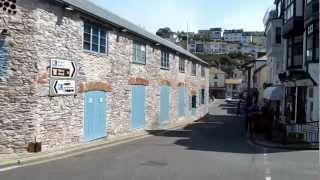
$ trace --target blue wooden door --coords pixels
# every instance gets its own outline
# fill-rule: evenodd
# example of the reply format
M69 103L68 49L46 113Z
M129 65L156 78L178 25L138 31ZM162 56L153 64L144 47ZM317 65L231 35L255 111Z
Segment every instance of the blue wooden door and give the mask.
M0 77L6 75L7 75L8 65L8 52L7 48L8 49L7 45L4 40L3 41L0 37Z
M105 92L99 91L89 91L91 92L86 92L84 96L84 137L86 141L91 141L97 139L102 138L106 136L106 126L107 118L106 120L107 103L106 105L107 96Z
M144 128L145 122L145 87L142 85L135 85L133 86L132 87L132 91L131 116L131 124L132 128L137 129Z
M185 115L185 89L184 87L180 87L179 89L178 96L178 116L181 117Z
M163 123L169 120L169 87L166 85L164 85L160 87L160 123Z

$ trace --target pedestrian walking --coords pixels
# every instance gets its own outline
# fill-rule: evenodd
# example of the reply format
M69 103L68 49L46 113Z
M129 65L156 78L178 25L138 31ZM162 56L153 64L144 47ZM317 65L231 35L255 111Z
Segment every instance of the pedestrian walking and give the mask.
M241 112L241 98L238 102L237 111L237 116L240 116Z

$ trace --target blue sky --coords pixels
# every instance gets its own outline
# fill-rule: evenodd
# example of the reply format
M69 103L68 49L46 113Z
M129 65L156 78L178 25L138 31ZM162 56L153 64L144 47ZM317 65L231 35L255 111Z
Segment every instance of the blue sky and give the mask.
M272 7L273 0L91 0L91 1L132 22L143 27L149 31L155 33L159 27L170 27L173 31L182 30L186 31L188 22L189 26L189 31L196 31L200 29L207 29L213 27L220 27L229 29L232 28L242 28L245 30L265 30L262 21L267 8Z

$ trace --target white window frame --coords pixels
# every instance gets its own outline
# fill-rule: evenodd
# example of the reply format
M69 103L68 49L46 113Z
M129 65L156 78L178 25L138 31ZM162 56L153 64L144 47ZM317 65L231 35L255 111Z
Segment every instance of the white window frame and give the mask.
M169 70L170 68L170 53L168 51L164 50L162 50L161 53L161 57L160 68L162 69Z
M145 43L144 43L140 40L133 40L133 63L142 64L146 65L146 58L147 52L146 54L147 48L147 47Z
M180 57L179 62L179 72L181 73L185 73L185 59L184 59Z
M108 54L108 33L106 29L94 23L93 23L86 21L85 21L83 25L83 49L86 51L97 53L106 54ZM98 44L95 44L93 41L93 29L95 26L98 30ZM88 32L86 32L86 26L87 24L90 28L90 33ZM90 36L90 40L88 42L85 37L86 34ZM97 50L94 50L93 45L93 44L98 46ZM87 44L91 47L87 48L85 44ZM102 44L101 40L102 40L104 39L104 44ZM101 47L104 47L104 51L102 51ZM104 37L103 37L102 33L105 33Z

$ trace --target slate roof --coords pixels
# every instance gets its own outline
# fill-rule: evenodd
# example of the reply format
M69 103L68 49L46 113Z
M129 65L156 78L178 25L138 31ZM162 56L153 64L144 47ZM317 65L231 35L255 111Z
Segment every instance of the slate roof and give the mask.
M55 0L58 2L62 3L67 6L70 6L77 10L95 17L112 25L116 27L121 28L128 30L128 32L132 33L145 39L159 44L179 53L191 58L203 64L208 65L207 63L198 57L181 47L176 45L175 44L156 35L149 32L144 29L117 15L107 10L102 8L87 0Z

